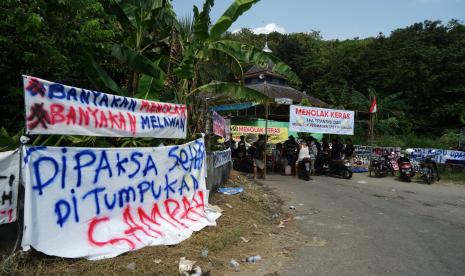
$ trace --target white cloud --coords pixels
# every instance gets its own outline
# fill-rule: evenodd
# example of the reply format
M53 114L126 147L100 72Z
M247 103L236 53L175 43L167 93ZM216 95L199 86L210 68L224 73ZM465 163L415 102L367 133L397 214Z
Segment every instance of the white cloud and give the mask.
M256 34L268 34L272 32L278 32L283 34L286 33L286 29L280 26L275 23L270 23L262 27L258 27L251 30Z

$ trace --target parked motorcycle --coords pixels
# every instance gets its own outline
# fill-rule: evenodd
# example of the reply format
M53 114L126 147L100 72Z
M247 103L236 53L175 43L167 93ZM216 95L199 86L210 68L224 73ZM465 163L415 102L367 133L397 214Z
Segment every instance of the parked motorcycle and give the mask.
M433 160L433 156L429 155L431 156L427 156L420 162L419 167L419 171L422 176L424 180L427 184L433 184L435 180L439 181L440 179L437 165L435 161Z
M405 156L401 156L397 161L398 167L399 167L400 179L409 182L411 182L411 178L415 176L415 173L412 165L409 158Z
M315 168L315 173L319 175L326 175L338 177L345 179L350 179L352 176L352 172L350 168L351 166L350 162L345 160L330 160L328 153L320 153L317 158Z
M376 177L383 177L387 176L388 173L391 173L394 177L394 168L391 161L389 157L389 155L385 154L379 158L375 159L372 160L370 166L371 167L369 175L371 176L371 171L373 171L374 172Z
M311 171L310 173L311 160L309 158L305 158L297 164L297 174L299 178L304 180L308 181L311 179L310 176Z

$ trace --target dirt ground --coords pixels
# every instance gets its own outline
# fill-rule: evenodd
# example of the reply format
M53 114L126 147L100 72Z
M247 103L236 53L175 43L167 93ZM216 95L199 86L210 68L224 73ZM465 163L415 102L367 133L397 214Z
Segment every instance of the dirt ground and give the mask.
M216 205L223 209L223 214L217 221L217 226L205 228L199 232L194 233L192 237L178 245L148 247L113 258L99 261L90 261L83 259L68 259L46 256L38 252L17 252L8 260L4 254L11 251L11 241L8 249L3 246L0 274L21 275L54 275L58 274L103 275L178 275L179 258L185 257L189 260L196 261L205 275L278 275L277 272L292 255L293 249L299 242L299 234L295 232L292 221L292 215L282 212L282 201L270 190L250 180L234 171L225 186L243 186L245 191L238 195L226 195L215 193L210 197L210 204ZM250 255L260 255L263 259L256 263L247 263L242 260ZM240 263L239 273L228 264L232 258ZM202 257L201 252L205 249L209 249L207 257ZM5 237L2 233L0 240L5 246Z

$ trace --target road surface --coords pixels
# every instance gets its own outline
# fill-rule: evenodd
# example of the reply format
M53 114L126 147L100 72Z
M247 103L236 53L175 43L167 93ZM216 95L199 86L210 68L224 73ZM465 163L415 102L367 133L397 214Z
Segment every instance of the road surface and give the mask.
M267 180L261 182L274 189L284 198L288 205L294 205L297 209L291 210L296 217L295 222L297 229L305 238L296 248L291 262L282 267L279 275L465 275L465 187L452 185L434 184L430 186L419 183L409 183L401 182L391 176L383 179L374 178L355 173L351 181L329 177L315 177L309 182L298 180L293 177L274 175L268 176Z

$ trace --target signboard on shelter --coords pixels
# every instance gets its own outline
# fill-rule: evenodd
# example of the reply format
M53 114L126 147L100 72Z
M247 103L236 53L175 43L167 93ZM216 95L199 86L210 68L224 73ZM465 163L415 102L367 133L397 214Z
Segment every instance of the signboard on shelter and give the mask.
M321 133L345 135L354 135L354 111L340 110L326 109L313 107L290 105L290 114L289 131L315 133Z
M234 140L238 141L240 140L240 136L253 137L253 140L256 140L259 134L265 134L265 127L255 126L231 125L231 133ZM272 144L282 143L288 139L288 128L282 127L268 127L268 135L269 137L268 142Z

